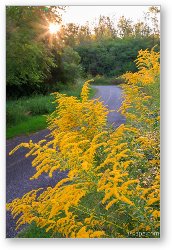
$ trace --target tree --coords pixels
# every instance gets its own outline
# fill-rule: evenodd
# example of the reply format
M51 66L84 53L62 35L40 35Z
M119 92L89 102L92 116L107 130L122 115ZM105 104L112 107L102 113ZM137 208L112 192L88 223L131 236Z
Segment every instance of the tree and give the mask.
M150 28L147 24L142 21L138 21L136 24L135 23L133 27L134 31L134 35L135 37L146 38L150 36Z
M152 42L150 38L133 37L131 38L126 38L120 39L120 38L98 41L93 41L89 43L76 46L76 49L79 54L81 58L81 63L85 72L94 76L99 75L103 75L111 77L116 77L122 74L126 71L131 71L133 72L137 70L133 62L136 58L137 52L141 49L151 48Z
M91 34L92 36L91 31L89 25L89 23L86 23L86 25L83 25L79 27L78 32L78 44L82 44L86 43L90 41L92 37Z
M61 57L62 61L63 73L64 77L64 81L69 83L74 83L75 80L80 77L81 72L82 68L81 70L80 62L81 58L80 58L79 54L70 47L65 47L62 53Z
M127 19L123 16L122 15L119 19L117 26L118 28L118 33L121 38L131 37L133 34L132 20L131 19Z
M69 23L67 24L62 26L61 30L60 31L60 39L64 44L64 45L72 47L76 45L77 44L77 40L78 34L79 26L73 23Z
M95 40L100 40L104 39L115 38L117 35L117 31L116 31L113 21L109 18L111 17L105 16L101 16L100 15L99 20L97 25L95 25L94 30L94 36Z
M155 6L151 6L151 8L150 6L147 13L145 13L145 21L148 23L152 22L151 23L151 36L150 34L151 38L152 36L153 46L157 43L155 42L158 38L159 41L160 35L159 19L159 15L160 11L159 7Z
M58 8L54 7L38 7L22 6L18 7L14 6L9 6L6 10L7 35L6 48L6 52L7 84L7 97L12 91L19 92L19 94L25 95L29 94L38 88L43 83L46 78L50 73L51 67L55 67L54 61L54 57L47 41L49 35L48 30L50 22L60 22L61 18L58 12Z
M58 90L58 91L62 88L66 88L67 86L75 84L77 79L81 76L82 72L82 68L80 64L81 59L78 53L72 48L68 46L66 48L66 46L60 49L54 48L53 49L53 54L55 59L54 59L57 66L51 70L51 76L49 80L48 81L50 90L52 89L56 91Z

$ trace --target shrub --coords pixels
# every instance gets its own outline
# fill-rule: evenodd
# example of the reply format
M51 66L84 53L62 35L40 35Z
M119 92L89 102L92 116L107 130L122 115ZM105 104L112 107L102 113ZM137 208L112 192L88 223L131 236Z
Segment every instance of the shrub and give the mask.
M129 119L134 119L134 123L119 126L117 129L113 130L107 125L107 116L109 112L100 100L88 100L89 86L89 80L84 85L81 94L81 100L71 96L56 94L56 103L58 104L56 110L49 116L48 121L50 131L51 141L43 140L37 143L23 143L12 150L11 154L21 147L26 147L31 151L25 156L34 155L35 157L32 164L36 171L34 176L30 179L35 179L45 172L51 177L55 171L61 171L68 170L68 177L57 183L54 187L50 187L45 190L40 189L32 191L26 194L21 198L16 199L7 205L7 209L11 211L14 217L19 216L17 223L17 228L26 223L30 224L34 222L38 227L45 228L54 238L57 232L61 237L82 238L110 237L141 237L136 233L141 232L145 233L143 237L159 237L159 235L154 233L159 232L159 218L160 214L159 209L159 144L157 135L158 129L154 129L153 125L157 118L153 117L146 113L150 98L144 93L140 85L148 84L147 77L143 84L141 81L132 83L135 75L130 74L130 78L126 75L122 76L127 80L128 84L125 90L125 100L122 106L122 112L126 114L130 114ZM145 72L146 76L150 73L150 80L149 84L152 84L153 74L156 79L159 70L154 71L147 60L148 58L156 63L158 59L158 55L153 50L149 53L145 52L140 52L137 62L141 65L142 58L147 67L138 69L141 78L141 72ZM142 119L138 119L134 114L133 118L129 109L132 108L132 101L128 96L133 90L133 104L138 100L139 115L143 115ZM147 122L148 116L151 127L145 128L141 122ZM146 175L147 171L151 175L151 179ZM129 94L129 89L133 89ZM130 101L129 105L126 101Z
M91 84L96 85L118 85L124 82L123 81L123 80L119 78L109 77L97 75L94 79L94 82Z

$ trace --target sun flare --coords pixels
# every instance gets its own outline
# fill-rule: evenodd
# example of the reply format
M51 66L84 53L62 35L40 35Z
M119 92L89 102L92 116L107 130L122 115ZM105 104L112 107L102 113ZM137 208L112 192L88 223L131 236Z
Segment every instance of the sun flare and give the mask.
M58 33L56 32L59 30L59 26L58 25L54 23L50 23L49 26L49 32L52 34Z

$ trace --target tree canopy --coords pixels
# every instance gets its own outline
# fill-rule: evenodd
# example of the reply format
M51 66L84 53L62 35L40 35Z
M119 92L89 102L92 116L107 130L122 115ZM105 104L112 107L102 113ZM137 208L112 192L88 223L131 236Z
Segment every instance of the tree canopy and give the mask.
M154 7L150 7L148 12L145 15L145 22L139 20L134 24L132 20L122 16L116 21L107 16L100 16L98 22L91 26L88 22L83 25L72 23L65 24L62 19L62 13L66 7L54 6L7 6L6 11L6 54L7 84L7 97L16 96L30 95L34 93L47 93L47 91L59 90L62 85L74 84L76 80L82 75L86 76L90 74L94 76L99 75L104 75L108 77L116 77L128 70L134 72L136 69L133 62L135 59L139 50L153 47L155 44L159 44L159 37L158 8ZM57 32L51 32L49 26L53 24L58 26Z

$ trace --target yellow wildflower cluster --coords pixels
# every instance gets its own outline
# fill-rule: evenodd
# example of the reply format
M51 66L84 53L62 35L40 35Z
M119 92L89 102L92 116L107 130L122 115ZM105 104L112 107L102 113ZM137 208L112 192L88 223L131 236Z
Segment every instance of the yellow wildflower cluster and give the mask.
M141 229L146 228L150 230L153 226L156 230L159 226L159 221L160 213L159 209L160 195L160 142L159 116L160 118L159 109L159 102L156 102L153 98L159 99L159 86L160 64L159 62L160 56L159 52L155 52L153 47L150 52L148 49L139 51L138 57L136 60L136 64L138 68L138 72L134 73L127 73L122 76L125 80L127 84L123 84L124 100L120 109L122 113L128 118L129 124L137 130L134 141L131 141L131 145L133 152L133 160L137 166L142 171L139 175L140 185L136 188L140 193L140 198L145 201L145 205L143 214L147 214L147 217L151 219L152 225L145 227L144 223L142 223L132 230L137 231Z
M144 50L140 50L138 53L137 59L135 60L138 71L134 73L130 72L125 73L123 76L123 77L127 82L129 84L136 84L140 83L143 85L152 84L156 81L159 76L160 70L160 62L159 64L160 57L160 53L155 51L155 47L153 47L150 52L148 49Z
M36 143L31 142L23 143L12 150L11 154L21 147L27 147L29 150L25 157L34 156L32 165L35 169L35 174L31 179L39 177L42 173L46 173L51 178L54 172L68 170L68 176L59 182L52 188L34 190L26 194L22 197L14 200L6 206L9 209L14 217L19 216L17 223L17 228L24 224L30 224L34 222L38 227L42 227L54 237L59 233L61 237L80 238L113 237L127 237L129 232L135 232L139 230L154 230L158 228L159 224L159 168L157 167L159 150L158 149L157 130L153 130L155 117L153 117L149 127L145 130L141 122L146 122L148 109L147 104L150 98L143 91L140 81L132 80L132 73L130 73L130 85L125 85L124 90L125 98L121 110L124 115L130 114L131 123L126 125L122 124L116 130L111 130L107 124L107 120L108 110L99 99L89 100L88 96L89 92L89 80L84 85L81 94L81 100L57 93L55 93L55 102L57 102L57 108L48 118L49 129L50 131L49 138ZM149 64L150 60L155 60L157 55L153 50L149 53L146 49L146 52L140 51L137 63L143 72L143 64ZM157 66L152 70L150 64L148 70L145 66L144 71L156 72ZM137 111L134 115L130 112L129 108L135 107ZM152 174L151 178L144 173ZM133 79L135 79L135 73L133 73Z

